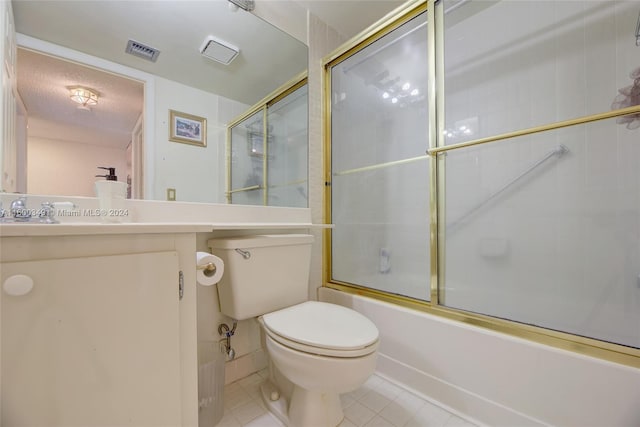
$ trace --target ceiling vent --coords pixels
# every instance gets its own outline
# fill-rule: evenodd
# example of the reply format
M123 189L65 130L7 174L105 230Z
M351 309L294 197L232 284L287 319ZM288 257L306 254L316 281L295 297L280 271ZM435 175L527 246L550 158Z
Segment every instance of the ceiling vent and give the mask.
M227 65L239 54L239 48L238 48L212 36L208 36L204 41L200 49L201 54L206 57L223 64Z
M161 51L133 40L129 40L126 48L125 52L130 54L155 63Z

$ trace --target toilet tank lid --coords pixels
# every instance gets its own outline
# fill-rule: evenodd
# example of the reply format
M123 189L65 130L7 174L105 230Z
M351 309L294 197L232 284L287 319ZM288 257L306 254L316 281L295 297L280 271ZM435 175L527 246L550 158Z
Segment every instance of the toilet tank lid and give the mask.
M374 323L366 317L352 309L335 304L313 301L309 301L263 315L263 321L265 326L274 333L296 342L321 348L339 350L353 350L367 347L375 343L378 339L378 330Z
M313 235L301 234L274 234L270 235L253 235L214 239L208 240L208 247L214 249L256 248L259 247L280 246L306 244L311 244L314 240Z

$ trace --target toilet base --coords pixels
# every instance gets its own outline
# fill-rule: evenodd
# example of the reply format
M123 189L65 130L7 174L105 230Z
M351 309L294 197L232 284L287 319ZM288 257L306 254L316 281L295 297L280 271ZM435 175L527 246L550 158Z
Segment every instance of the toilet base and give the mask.
M329 427L334 427L339 425L343 418L343 414L339 397L337 394L308 390L295 386L294 388L289 407L289 419L292 427L316 426Z
M288 427L304 427L308 426L327 427L335 427L342 422L344 416L343 414L339 395L332 393L325 393L303 389L297 386L294 387L290 402L281 394L277 400L271 400L273 392L278 392L277 388L270 380L266 380L261 386L261 392L262 398L269 411Z
M280 394L276 386L267 378L260 386L260 391L263 402L270 413L280 420L285 426L290 426L287 411L289 403L285 396ZM278 400L271 400L272 394L273 392L277 392L279 396Z

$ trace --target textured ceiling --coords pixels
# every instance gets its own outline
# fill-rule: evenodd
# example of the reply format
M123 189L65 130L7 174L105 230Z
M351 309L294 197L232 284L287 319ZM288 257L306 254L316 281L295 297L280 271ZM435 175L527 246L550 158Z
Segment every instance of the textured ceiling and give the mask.
M133 80L25 49L18 49L18 90L28 112L30 136L53 138L57 135L64 135L65 140L124 148L129 142L132 130L143 109L143 84ZM79 85L93 89L99 93L98 105L91 107L90 111L79 109L77 104L70 99L68 87Z

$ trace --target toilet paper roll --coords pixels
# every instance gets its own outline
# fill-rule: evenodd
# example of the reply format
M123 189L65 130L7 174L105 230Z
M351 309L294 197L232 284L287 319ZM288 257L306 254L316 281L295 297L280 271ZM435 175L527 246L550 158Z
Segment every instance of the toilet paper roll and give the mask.
M197 252L196 257L196 264L198 268L196 274L197 282L202 285L209 286L216 284L221 280L224 272L224 263L220 258L212 254L204 252ZM207 264L212 264L216 267L214 271L203 269Z

